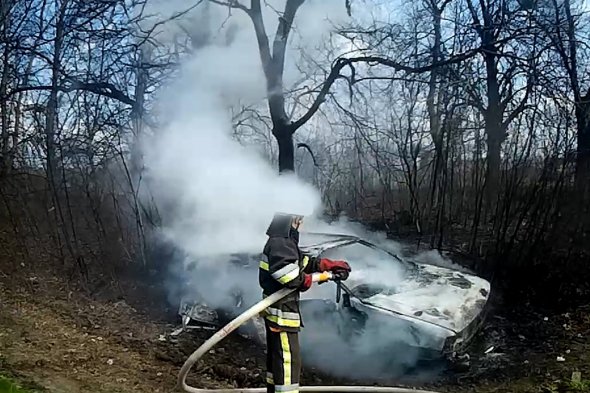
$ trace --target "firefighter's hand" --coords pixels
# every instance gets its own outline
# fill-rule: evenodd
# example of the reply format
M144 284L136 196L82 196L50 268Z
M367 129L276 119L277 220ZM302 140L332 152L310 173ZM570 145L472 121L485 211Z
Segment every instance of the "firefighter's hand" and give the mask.
M349 271L344 269L336 269L332 271L333 278L332 276L332 280L335 281L344 281L348 279L349 275Z
M320 259L319 268L322 271L332 271L330 272L339 271L346 271L350 272L351 268L349 264L345 261L341 260L333 260L325 258Z

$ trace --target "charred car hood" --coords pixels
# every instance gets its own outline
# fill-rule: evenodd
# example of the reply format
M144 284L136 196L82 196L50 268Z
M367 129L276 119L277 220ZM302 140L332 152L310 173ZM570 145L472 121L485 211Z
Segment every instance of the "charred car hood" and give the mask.
M489 282L476 276L455 271L450 269L424 264L417 264L417 269L401 281L393 285L376 283L352 282L348 286L352 295L363 303L385 311L403 315L440 326L458 333L467 327L481 312L488 299L490 288Z

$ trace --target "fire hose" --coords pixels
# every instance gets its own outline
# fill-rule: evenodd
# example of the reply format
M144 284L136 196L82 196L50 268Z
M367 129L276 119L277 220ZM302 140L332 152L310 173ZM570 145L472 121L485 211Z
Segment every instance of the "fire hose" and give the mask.
M217 332L192 353L183 365L179 373L177 387L188 393L266 393L266 388L222 389L205 389L189 386L186 382L186 378L190 370L196 362L202 358L205 354L232 332L245 323L262 312L265 309L294 291L295 289L284 288L265 298L248 309L230 322ZM341 393L436 393L438 392L395 387L353 386L302 386L299 392L312 393L324 393L328 392ZM314 282L318 281L321 275L327 273L316 273L314 276Z

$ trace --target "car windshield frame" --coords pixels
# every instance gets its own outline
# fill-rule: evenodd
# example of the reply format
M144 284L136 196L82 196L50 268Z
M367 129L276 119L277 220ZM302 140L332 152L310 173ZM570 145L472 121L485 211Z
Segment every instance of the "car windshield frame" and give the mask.
M388 255L393 259L397 260L404 268L408 273L417 271L418 267L415 263L407 260L391 252L368 241L359 238L353 239L347 239L350 241L344 241L341 243L336 244L321 251L319 255L323 254L325 252L339 248L349 246L355 244L359 244L384 253Z

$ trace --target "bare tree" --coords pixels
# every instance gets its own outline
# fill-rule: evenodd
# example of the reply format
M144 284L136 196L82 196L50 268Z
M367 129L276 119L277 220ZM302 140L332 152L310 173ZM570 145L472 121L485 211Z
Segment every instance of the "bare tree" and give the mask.
M242 10L247 14L252 21L258 45L259 53L266 81L267 98L269 111L272 122L272 132L278 144L279 149L278 154L279 171L294 171L295 167L293 134L310 119L311 114L306 114L296 121L292 121L286 112L285 99L285 90L283 79L286 52L288 41L296 15L300 7L304 4L305 0L287 0L283 11L279 17L279 21L271 47L271 45L263 17L261 0L251 0L249 8L238 1L232 1L228 2L215 0L210 0L211 2Z
M577 135L576 182L576 189L582 201L590 195L590 80L585 76L584 69L588 68L587 51L586 46L588 37L583 37L583 31L587 31L588 21L583 13L573 7L570 0L557 1L552 0L550 12L539 8L537 20L543 28L558 55L569 82L569 94L574 104L574 111L576 119Z
M532 72L525 73L526 79L520 84L525 86L520 88L516 78L523 66L528 67L530 62L525 55L523 62L518 55L514 56L511 45L522 32L510 25L517 18L521 3L490 0L480 1L477 9L472 0L466 0L469 9L473 20L474 27L481 44L481 56L484 64L486 92L485 101L478 97L475 101L485 120L485 131L487 139L487 172L486 183L488 204L492 203L497 197L500 183L501 147L507 136L508 126L527 108L528 98L534 84L531 76ZM513 105L513 100L519 96L519 90L524 93L519 103ZM534 55L529 54L528 59L532 59ZM512 64L501 65L504 61ZM513 109L509 109L512 103Z

